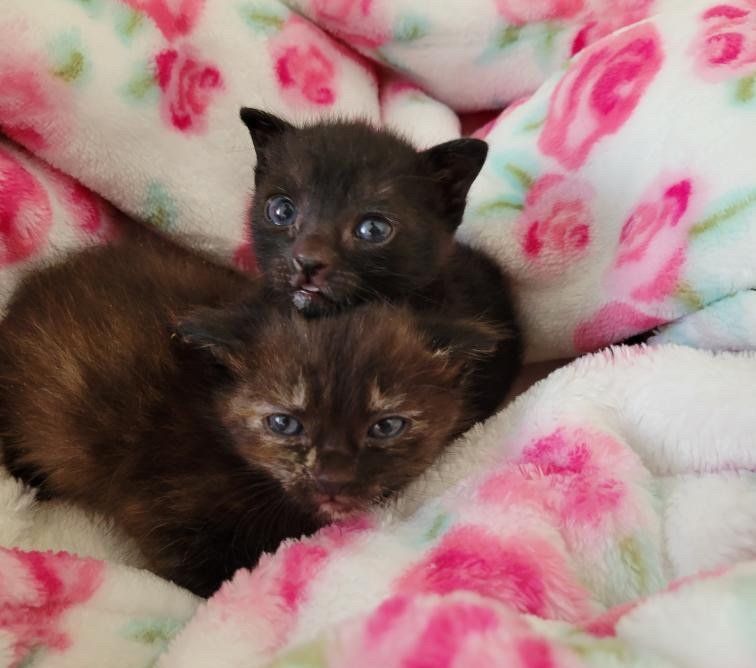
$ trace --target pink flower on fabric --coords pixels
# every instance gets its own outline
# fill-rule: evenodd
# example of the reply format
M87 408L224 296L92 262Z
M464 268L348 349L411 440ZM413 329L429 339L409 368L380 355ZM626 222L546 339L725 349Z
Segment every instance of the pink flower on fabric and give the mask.
M0 70L0 131L8 137L32 151L41 151L52 147L64 139L64 130L69 124L71 95L65 84L48 73L48 64L42 59L33 58L26 62L19 62L17 57L10 58L0 51L0 61L4 62ZM7 36L0 32L0 41Z
M603 3L585 17L585 23L575 36L571 46L571 55L575 54L599 39L620 29L647 18L655 0L610 0Z
M161 91L161 110L166 121L181 132L198 134L204 132L207 126L206 113L212 100L223 87L223 79L217 67L201 59L189 47L179 50L171 48L161 52L155 57L157 81Z
M204 6L206 0L121 0L134 9L146 13L152 20L167 39L171 41L180 36L184 36L190 33L197 23Z
M531 262L557 269L583 255L591 242L592 213L588 202L592 196L592 189L585 182L558 174L546 174L534 182L527 192L524 209L516 223L518 238L524 254Z
M567 169L576 169L584 163L594 145L602 138L618 131L629 118L661 66L663 59L661 39L652 24L640 24L584 51L560 81L551 96L548 115L539 139L539 146L542 152L555 158Z
M450 530L441 541L425 558L410 569L396 584L395 591L405 593L429 593L445 595L457 591L468 591L506 603L521 611L547 618L564 618L582 615L588 608L587 592L570 576L570 568L557 548L540 536L521 533L516 536L502 538L479 526L463 525Z
M514 25L523 25L529 23L567 19L572 17L582 10L585 0L496 0L496 5L499 13L510 23Z
M12 665L16 665L33 649L39 647L61 651L70 645L70 639L60 627L62 619L70 609L87 601L101 585L103 578L104 564L95 560L78 558L65 553L54 553L26 552L16 549L0 548L0 629L10 635Z
M735 75L753 73L756 63L756 3L747 0L743 2L732 2L715 5L704 12L701 16L702 27L693 46L698 69L703 77L715 81L727 79Z
M75 226L88 237L97 241L106 241L115 237L118 231L118 225L112 207L95 193L82 184L65 173L55 170L51 170L50 175L56 195L69 213Z
M481 484L478 493L483 502L504 507L524 505L554 514L556 526L567 528L599 528L607 522L615 520L624 507L627 496L625 480L634 475L638 467L636 458L618 441L605 433L578 428L560 428L533 441L524 448L519 461L506 464L501 470L494 473Z
M47 242L53 222L52 211L48 194L43 186L35 176L23 166L13 154L0 148L0 266L5 266L25 260L38 253Z
M581 353L594 351L606 346L626 339L637 334L648 331L665 323L665 319L646 314L625 303L614 301L602 307L592 316L578 325L575 330L573 337L575 350Z
M549 487L545 494L548 505L558 512L560 522L597 526L609 515L615 513L627 495L626 485L617 477L624 471L612 472L612 465L619 468L624 454L624 447L608 435L581 429L558 429L550 434L539 439L524 449L520 461L528 470L537 471L539 476L547 478Z
M620 233L618 253L614 264L607 278L607 287L612 295L627 295L638 302L655 302L662 301L675 291L678 285L680 272L684 263L687 243L687 228L680 223L687 211L692 193L692 181L686 178L663 187L661 194L644 199L629 216Z
M578 325L574 333L574 342L577 350L583 352L597 349L649 330L664 323L665 319L643 312L631 304L661 303L675 293L679 286L681 272L685 264L690 216L690 203L694 193L692 180L688 177L677 180L659 178L629 215L620 232L617 254L605 277L605 289L613 300L599 309L594 315Z
M383 25L373 10L374 0L312 0L311 9L313 20L320 25L350 45L359 48L375 49L383 45L391 39L391 31Z
M274 64L274 70L279 85L288 102L293 106L307 105L330 106L336 101L338 77L337 62L339 55L327 36L322 33L317 27L298 17L294 16L288 20L280 33L270 40L269 47Z

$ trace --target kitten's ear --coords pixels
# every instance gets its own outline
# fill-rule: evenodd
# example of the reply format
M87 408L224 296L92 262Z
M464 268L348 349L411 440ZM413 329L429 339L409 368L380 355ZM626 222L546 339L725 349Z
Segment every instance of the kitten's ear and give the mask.
M293 125L274 115L254 108L242 107L240 111L240 118L249 130L259 162L263 162L264 152L270 140L287 132L295 129Z
M437 316L427 316L423 321L421 325L429 345L434 352L446 354L453 359L462 362L467 362L488 357L494 354L499 344L504 340L514 339L514 333L481 320L471 319L450 319Z
M203 355L209 360L231 371L237 370L240 366L243 344L240 336L239 315L224 309L200 308L174 321L171 326L171 339L184 350Z
M455 229L461 222L469 189L482 168L488 152L488 145L482 140L470 138L463 138L442 143L424 151L420 154L431 177L439 183L450 225Z

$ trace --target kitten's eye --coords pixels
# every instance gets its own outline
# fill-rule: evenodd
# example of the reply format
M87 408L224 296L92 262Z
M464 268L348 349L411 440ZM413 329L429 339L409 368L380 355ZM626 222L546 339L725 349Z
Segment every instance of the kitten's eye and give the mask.
M270 198L266 204L265 214L269 221L275 225L280 226L289 226L293 224L296 218L297 210L292 200L285 196L279 195Z
M380 243L386 241L391 235L393 231L393 226L385 219L375 216L367 216L359 223L355 229L355 236L362 240L374 243Z
M287 436L296 436L303 432L303 425L295 418L289 415L283 414L274 414L266 417L265 420L269 429L275 433Z
M408 424L408 420L397 416L393 416L381 420L372 425L368 431L368 436L379 439L386 439L395 437L402 433Z

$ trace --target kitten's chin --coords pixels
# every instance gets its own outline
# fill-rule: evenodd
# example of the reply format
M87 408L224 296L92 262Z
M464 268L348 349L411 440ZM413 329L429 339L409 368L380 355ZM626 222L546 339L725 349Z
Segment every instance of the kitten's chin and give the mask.
M328 298L320 292L314 292L302 289L293 292L291 297L294 307L299 311L306 315L311 315L315 316L335 311L338 309L338 304Z
M316 511L322 520L329 522L333 522L345 519L362 513L366 511L366 507L362 504L350 499L337 499L330 498L326 499L316 499L315 503Z

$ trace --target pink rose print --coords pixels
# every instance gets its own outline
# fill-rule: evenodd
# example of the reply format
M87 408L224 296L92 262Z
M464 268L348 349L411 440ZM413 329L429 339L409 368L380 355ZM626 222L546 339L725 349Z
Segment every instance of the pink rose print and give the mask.
M103 578L104 563L89 559L82 559L63 553L24 552L20 550L0 548L0 611L0 630L10 633L12 665L17 665L32 649L40 646L54 650L65 650L70 643L69 636L59 628L62 619L68 610L87 601L100 586Z
M339 55L327 36L312 24L294 15L288 20L280 33L270 40L269 47L273 60L275 73L278 83L287 102L293 106L309 105L330 106L335 102L337 95L337 84L338 72L336 63Z
M32 151L40 151L60 142L69 123L70 113L70 92L65 84L48 73L49 65L41 59L30 58L27 62L19 62L17 55L5 56L4 52L0 52L0 62L4 63L0 71L0 131L8 137ZM0 33L0 40L6 38L4 34Z
M46 243L53 223L50 201L46 190L31 172L27 170L13 154L0 148L0 266L5 266L22 261L38 253Z
M702 26L693 46L696 58L697 68L703 78L714 81L725 80L735 75L753 73L756 65L756 3L747 0L743 2L734 2L715 5L704 12L701 17Z
M165 120L181 132L199 134L205 131L207 126L206 113L212 99L223 86L222 76L218 69L210 63L202 61L192 50L184 47L181 51L174 49L166 49L155 57L157 81L161 91L161 109Z
M520 611L546 618L573 619L585 614L588 609L588 597L586 591L570 576L570 569L561 553L549 541L538 535L519 534L512 537L502 538L479 526L459 526L445 534L440 543L419 563L414 566L396 583L395 591L405 593L428 593L444 595L457 591L471 592L506 603Z
M514 25L523 25L528 23L559 20L573 17L583 8L584 0L496 0L496 5L499 13L510 23Z
M146 13L152 20L167 39L171 41L180 36L184 36L190 33L197 23L204 6L205 0L122 0L136 10Z
M554 269L561 268L585 254L591 239L592 214L588 202L592 196L592 189L584 182L558 174L546 174L533 183L526 195L524 209L516 223L517 232L523 253L532 263Z
M637 334L648 331L665 323L665 319L643 313L630 305L615 301L604 306L591 317L577 326L573 336L575 350L581 353L594 351L606 346L626 339Z
M640 24L588 49L574 63L558 84L551 96L548 115L539 140L539 146L542 152L555 158L567 169L576 169L583 164L592 148L601 138L617 132L628 119L661 66L663 58L660 37L652 24Z
M376 49L391 39L391 31L383 25L373 10L373 0L312 0L311 10L314 21L350 45L359 48Z
M112 207L95 193L70 176L57 170L51 168L46 171L58 199L69 213L73 224L87 237L96 241L106 241L115 237L118 230L118 223Z
M679 275L685 259L685 248L687 244L687 227L679 223L688 210L692 187L690 179L683 179L664 188L660 196L646 199L636 207L623 226L620 234L618 254L607 279L609 292L615 295L629 294L632 299L641 302L662 301L676 290L679 280Z
M548 487L545 491L546 505L557 513L560 523L572 523L596 527L618 511L627 495L626 486L620 479L625 450L622 445L607 435L580 429L568 430L560 428L526 447L521 455L521 463L524 467L523 474L531 473L545 477Z
M573 39L571 47L571 55L578 53L587 46L595 42L599 39L614 32L619 29L640 21L648 17L654 0L610 0L601 4L585 18L585 22L583 26L577 33Z

